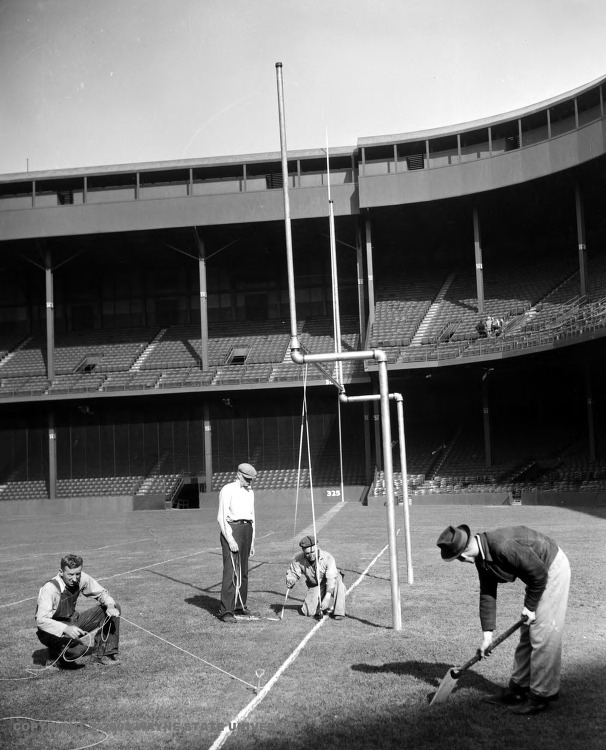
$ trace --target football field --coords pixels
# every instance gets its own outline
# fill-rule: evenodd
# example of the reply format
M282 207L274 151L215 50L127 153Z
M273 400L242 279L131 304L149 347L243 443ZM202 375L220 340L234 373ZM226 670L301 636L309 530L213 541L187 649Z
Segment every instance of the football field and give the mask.
M403 629L397 632L392 629L386 511L381 501L372 508L349 503L316 507L319 545L332 553L345 574L347 616L343 621L306 619L297 612L307 590L301 582L290 592L282 620L277 619L285 600L285 572L302 536L311 531L311 508L257 504L257 552L251 560L248 604L256 618L231 625L217 620L222 563L215 509L134 512L103 519L68 516L2 519L1 529L1 676L0 742L12 750L102 748L289 748L488 748L502 750L525 746L586 750L603 746L606 679L606 611L603 580L606 567L606 510L516 506L490 507L451 505L410 508L414 585L408 586L402 508L396 510ZM477 575L472 565L443 564L435 541L445 525L467 523L474 532L523 523L553 537L571 559L572 579L564 644L561 697L546 714L525 718L479 701L508 683L516 635L463 675L446 703L430 707L428 701L448 669L473 657L481 639ZM103 584L122 607L120 667L102 668L90 666L73 671L45 669L46 651L35 636L34 613L38 588L58 572L60 559L68 551L84 557L84 570ZM499 587L498 632L519 618L525 587L518 581ZM90 605L80 597L78 610Z

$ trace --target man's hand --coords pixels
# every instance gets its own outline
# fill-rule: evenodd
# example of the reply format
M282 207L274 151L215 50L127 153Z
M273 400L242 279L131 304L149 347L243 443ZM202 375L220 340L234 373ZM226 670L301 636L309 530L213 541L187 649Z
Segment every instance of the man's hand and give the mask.
M118 609L112 606L106 608L106 612L107 616L112 617L119 617L120 613Z
M531 611L524 607L521 614L521 617L526 617L526 621L525 624L527 625L531 625L536 619L536 612Z
M228 542L231 552L236 553L239 551L239 547L237 543L233 537L232 537Z
M290 589L294 587L296 582L296 579L294 578L289 578L287 575L286 581L286 585L288 589Z
M321 609L324 611L328 610L330 606L331 598L331 593L329 593L325 595L325 596L322 600L321 605Z
M64 631L64 635L72 639L78 639L86 635L86 631L85 631L78 627L74 625L68 625Z
M493 631L484 631L483 635L483 639L480 647L478 650L481 659L486 658L490 655L485 653L486 651L492 643L493 639Z
M255 555L255 549L254 542L252 542L250 549L249 556L251 557Z

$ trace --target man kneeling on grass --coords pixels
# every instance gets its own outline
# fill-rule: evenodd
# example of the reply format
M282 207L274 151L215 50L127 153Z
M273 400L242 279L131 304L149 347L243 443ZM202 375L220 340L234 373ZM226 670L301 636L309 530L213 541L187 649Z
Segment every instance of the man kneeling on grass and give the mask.
M335 620L341 620L345 614L345 586L343 582L343 575L337 568L334 557L329 553L319 548L314 537L306 536L298 543L303 550L296 555L286 574L286 584L288 589L292 588L300 577L304 576L308 590L307 595L301 609L301 614L308 616L326 613L331 614ZM318 574L319 572L320 586L318 590Z
M510 706L515 714L532 715L546 710L559 693L563 627L566 612L570 578L570 567L566 555L550 537L524 526L509 527L472 535L468 526L463 524L457 527L450 526L443 531L437 541L443 561L457 560L475 564L480 581L480 619L484 636L479 651L481 658L492 642L496 622L497 584L513 582L518 577L526 586L524 603L521 615L526 620L521 629L520 640L515 653L513 670L508 689L501 694L485 698L485 702Z
M62 558L59 574L43 585L39 592L36 613L37 637L49 650L49 663L63 669L76 668L78 658L91 654L90 663L104 667L118 664L119 624L120 608L106 590L94 579L82 571L83 560L79 555L69 554ZM97 600L98 604L79 614L75 609L77 600L80 594Z

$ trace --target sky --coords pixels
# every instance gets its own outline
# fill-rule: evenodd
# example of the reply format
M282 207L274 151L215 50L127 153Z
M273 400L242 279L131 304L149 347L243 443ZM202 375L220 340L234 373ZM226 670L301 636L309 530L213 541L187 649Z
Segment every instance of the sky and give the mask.
M457 124L509 112L557 96L606 75L606 0L236 0L0 0L0 174L275 152L280 150L275 62L283 62L284 100L288 151L355 145L359 137L399 134Z

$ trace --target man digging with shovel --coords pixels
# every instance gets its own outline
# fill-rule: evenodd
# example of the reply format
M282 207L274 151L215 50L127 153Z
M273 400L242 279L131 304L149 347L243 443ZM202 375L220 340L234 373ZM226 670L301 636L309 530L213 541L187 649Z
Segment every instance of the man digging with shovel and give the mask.
M559 695L562 639L570 579L570 567L567 557L553 540L539 532L523 526L503 528L471 535L469 527L463 524L457 527L448 526L436 541L445 562L456 560L475 564L480 579L480 618L484 637L478 652L482 658L491 645L496 624L497 584L513 582L517 578L527 585L521 617L527 619L521 627L520 640L515 653L513 670L508 689L500 694L486 698L485 702L510 706L513 712L522 715L532 715L545 711Z

